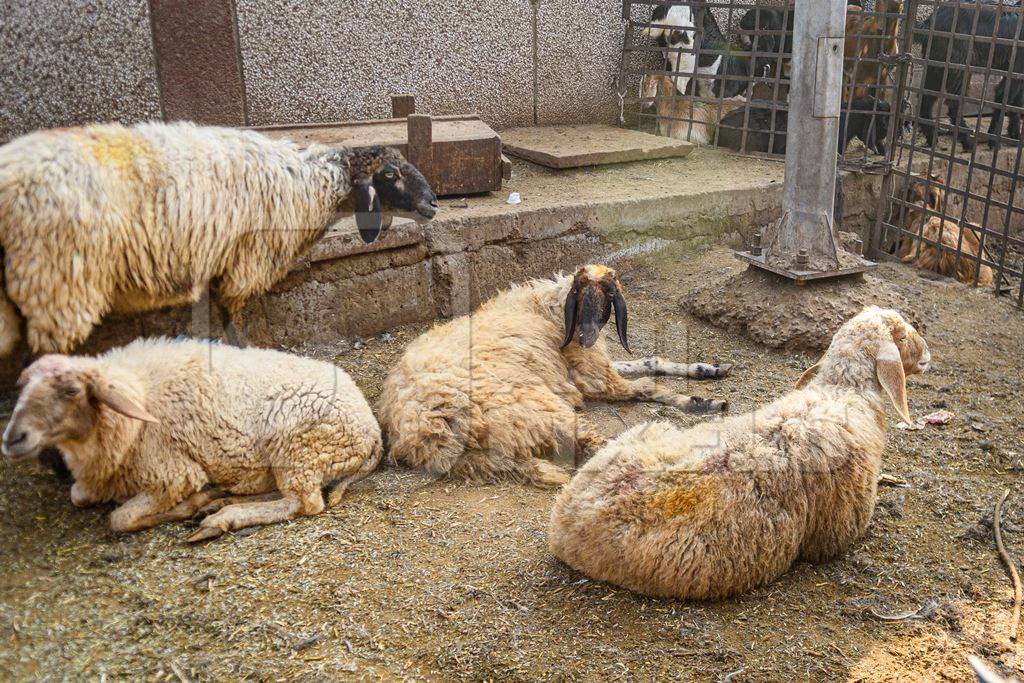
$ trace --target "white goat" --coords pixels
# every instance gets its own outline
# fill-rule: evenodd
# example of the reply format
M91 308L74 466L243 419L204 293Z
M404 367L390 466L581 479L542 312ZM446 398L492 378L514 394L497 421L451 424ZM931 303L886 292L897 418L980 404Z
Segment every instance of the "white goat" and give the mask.
M590 576L648 595L714 600L735 595L775 579L799 559L818 563L841 554L866 529L874 508L878 475L886 438L885 403L889 401L903 421L910 422L904 376L926 370L931 358L925 341L897 312L871 307L844 324L820 361L801 376L797 389L754 412L696 426L684 431L664 422L639 424L606 445L559 494L551 515L549 541L552 552L570 566Z
M263 293L284 276L296 257L313 244L335 216L355 213L363 240L372 241L382 230L383 214L433 217L437 201L423 176L393 149L380 147L358 150L314 146L304 151L291 142L270 139L255 132L180 123L148 123L130 127L103 125L35 132L0 147L0 245L4 253L4 287L0 289L0 356L9 355L19 339L20 315L25 317L28 342L33 352L70 352L108 312L138 312L197 300L213 284L226 321L237 328L242 308L250 297Z
M77 507L115 500L122 504L110 514L111 528L124 533L190 517L202 509L223 508L205 519L189 541L205 540L235 529L317 514L325 508L322 487L331 488L327 505L336 505L349 485L373 471L382 456L381 432L363 395L344 371L332 365L271 350L241 349L205 341L140 340L97 357L43 356L22 373L20 395L3 437L3 452L11 459L25 459L52 445L60 450L76 480L70 496Z

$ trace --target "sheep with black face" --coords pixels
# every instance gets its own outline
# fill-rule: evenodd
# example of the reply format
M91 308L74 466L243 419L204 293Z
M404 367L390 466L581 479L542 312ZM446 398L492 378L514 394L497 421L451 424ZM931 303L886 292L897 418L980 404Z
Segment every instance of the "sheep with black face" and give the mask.
M590 264L551 280L535 280L501 293L479 307L475 312L436 327L411 343L384 383L378 406L391 461L431 472L477 482L512 480L540 486L558 486L568 480L568 473L548 459L584 460L603 440L576 411L586 398L610 401L641 400L659 402L693 412L722 411L728 405L723 401L681 396L657 386L650 378L627 380L622 374L675 375L702 379L726 376L730 365L676 364L658 358L612 363L600 332L614 313L619 341L628 350L626 301L614 269Z
M427 221L437 212L436 198L423 176L394 149L378 146L360 150L314 146L303 150L290 141L271 139L257 132L180 123L144 123L130 127L113 124L34 132L0 147L0 245L4 253L4 287L0 288L0 356L8 355L18 341L22 317L31 351L69 353L109 312L133 313L196 301L215 284L216 300L228 322L236 329L247 300L270 289L339 216L356 213L363 241L374 241L383 230L386 215L412 215Z

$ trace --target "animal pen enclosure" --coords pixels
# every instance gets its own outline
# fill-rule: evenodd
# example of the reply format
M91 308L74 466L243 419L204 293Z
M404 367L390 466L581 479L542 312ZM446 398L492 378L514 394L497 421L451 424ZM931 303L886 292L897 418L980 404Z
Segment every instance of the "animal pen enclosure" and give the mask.
M1011 296L1017 305L1022 305L1023 206L1016 196L1022 148L1019 135L1024 63L1024 50L1018 52L1022 8L993 1L880 0L847 4L841 81L814 96L841 97L837 168L885 175L885 183L867 253L873 258L894 258ZM781 157L787 150L795 4L753 0L623 0L623 15L627 25L618 84L623 120L665 135L754 155ZM970 143L977 137L988 145L983 152ZM937 122L941 110L948 111L950 122ZM960 145L945 142L951 133Z

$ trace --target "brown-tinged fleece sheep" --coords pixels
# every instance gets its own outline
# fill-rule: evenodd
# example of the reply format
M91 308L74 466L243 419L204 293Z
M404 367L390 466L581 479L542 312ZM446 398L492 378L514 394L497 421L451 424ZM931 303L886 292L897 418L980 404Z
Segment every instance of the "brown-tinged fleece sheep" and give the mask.
M273 140L255 132L182 123L147 123L129 127L113 124L34 132L0 147L0 245L4 252L4 291L0 291L0 356L9 354L19 339L19 315L25 317L28 343L34 352L70 352L108 312L137 312L198 300L212 283L226 319L237 329L241 310L249 298L265 292L286 274L294 259L315 242L335 217L355 213L362 238L372 242L382 229L383 214L433 217L437 201L424 177L392 148L377 147L360 150L314 146L304 151L289 141Z
M578 461L601 443L599 437L575 411L586 398L610 401L645 400L668 404L690 411L718 411L726 409L726 402L677 395L659 387L651 379L627 380L620 374L660 374L707 378L723 377L731 367L701 364L681 365L656 358L612 364L600 332L614 309L619 340L628 351L626 305L614 271L604 266L588 265L553 280L535 280L499 294L470 314L436 327L412 342L385 381L378 406L391 461L442 475L483 483L502 479L555 487L569 480L566 471L542 457L572 456Z
M19 398L3 437L3 452L11 459L27 458L52 445L60 450L76 479L70 497L77 507L115 500L122 504L109 515L112 529L123 533L188 518L202 509L221 509L205 519L189 541L205 540L234 529L288 520L298 515L314 515L325 509L323 487L331 488L326 505L336 505L349 485L373 471L383 453L380 430L363 395L345 372L330 364L271 350L237 348L206 341L139 340L96 357L43 356L21 373Z
M946 194L941 185L944 181L941 176L933 174L927 178L920 175L911 175L905 201L912 206L906 208L902 224L904 231L897 245L897 254L903 262L925 270L930 270L965 283L986 287L994 286L994 270L984 263L979 264L979 258L992 262L991 256L982 248L979 232L970 226L962 228L955 222L926 212L942 213L946 204Z
M820 562L837 556L865 531L873 513L880 462L886 439L885 403L890 402L904 421L910 422L904 377L926 370L931 358L925 340L895 311L869 307L843 325L820 361L803 374L795 390L753 412L695 426L685 431L665 422L643 423L625 432L602 448L558 495L552 511L549 533L550 550L565 563L589 576L648 595L696 599L718 599L736 595L773 580L798 560Z

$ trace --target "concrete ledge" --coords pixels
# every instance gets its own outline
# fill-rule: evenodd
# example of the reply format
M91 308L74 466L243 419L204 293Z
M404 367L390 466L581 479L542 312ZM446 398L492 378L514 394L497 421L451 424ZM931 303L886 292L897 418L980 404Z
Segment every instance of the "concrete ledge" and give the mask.
M506 190L520 192L522 203L510 206L505 193L442 201L439 217L426 226L398 220L378 243L363 245L352 225L336 224L271 293L250 302L245 311L245 334L253 344L290 347L306 343L328 343L340 338L373 335L395 326L463 314L510 283L570 268L622 246L656 238L703 244L715 241L728 232L746 235L779 215L781 209L783 164L772 161L731 156L701 148L687 158L641 162L575 171L553 171L519 161ZM96 352L141 335L178 334L222 336L219 316L202 305L154 312L129 318L112 318L97 329L81 351ZM867 200L877 176L855 184L853 199L848 188L846 205L851 212L873 211L878 194Z

